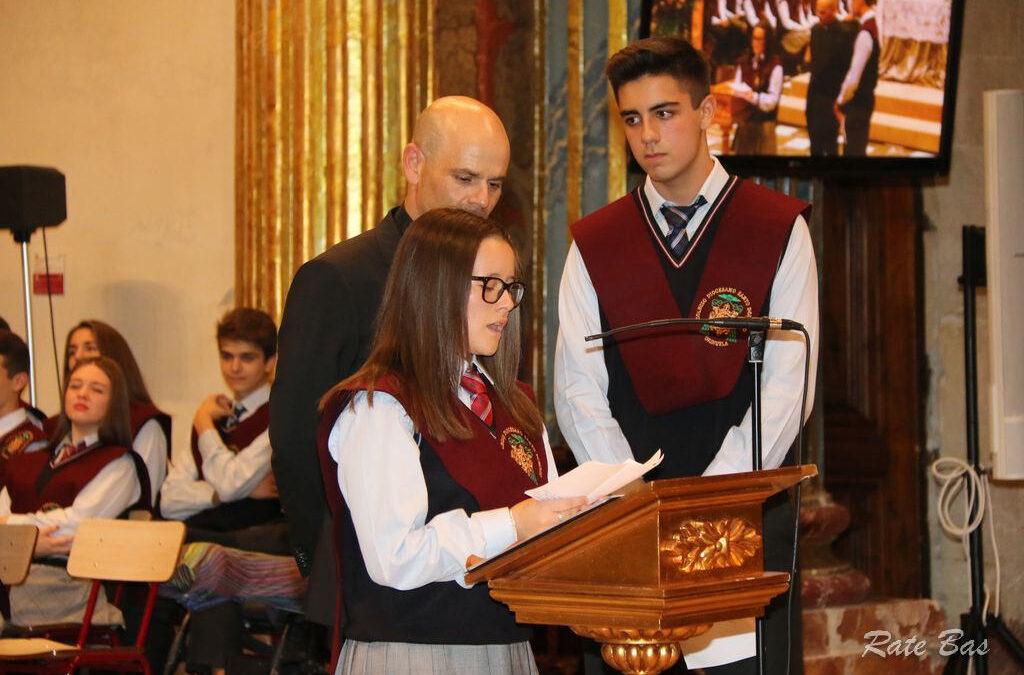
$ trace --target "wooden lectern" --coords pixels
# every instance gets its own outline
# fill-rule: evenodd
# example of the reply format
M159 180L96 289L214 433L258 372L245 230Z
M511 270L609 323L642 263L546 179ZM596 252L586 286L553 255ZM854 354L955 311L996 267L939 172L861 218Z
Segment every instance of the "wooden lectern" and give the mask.
M763 503L768 497L818 473L816 467L809 465L749 473L631 483L623 492L624 496L583 514L514 547L470 570L467 582L487 581L493 598L508 605L519 622L568 626L577 634L602 642L602 658L623 673L658 673L674 664L680 655L677 642L706 632L715 621L762 615L769 601L789 587L788 573L763 571L762 524Z

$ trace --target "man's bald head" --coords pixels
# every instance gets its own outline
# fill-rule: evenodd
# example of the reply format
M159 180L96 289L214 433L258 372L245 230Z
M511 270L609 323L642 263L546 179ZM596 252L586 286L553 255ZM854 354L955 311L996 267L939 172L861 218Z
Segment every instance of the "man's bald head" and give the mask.
M824 24L828 24L835 20L838 12L838 0L817 0L815 8L815 12L819 19Z
M405 208L414 219L432 208L453 207L487 216L497 203L507 171L510 154L509 141L501 121L493 110L477 100L462 96L450 96L437 99L421 113L414 127L412 140L403 151L402 166L407 182Z

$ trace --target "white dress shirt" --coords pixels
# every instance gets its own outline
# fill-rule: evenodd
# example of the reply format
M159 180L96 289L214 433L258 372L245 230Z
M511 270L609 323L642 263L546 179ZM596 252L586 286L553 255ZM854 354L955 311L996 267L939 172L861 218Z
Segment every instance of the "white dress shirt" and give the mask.
M175 449L169 472L161 491L160 511L165 518L184 520L193 515L214 506L214 496L218 497L220 502L236 501L246 497L271 471L271 449L268 430L264 430L248 445L236 453L227 448L217 431L210 428L198 437L198 448L203 460L203 476L201 480L190 446L182 446ZM246 420L269 400L270 386L266 384L235 403L244 406L245 411L239 418L239 422Z
M796 17L791 16L789 6L786 0L779 0L777 6L778 19L783 28L790 31L797 31L807 29L800 20L801 10L798 6Z
M418 435L410 418L398 400L386 393L376 392L370 407L365 390L353 396L354 406L345 406L330 434L327 447L338 466L338 484L350 511L367 571L374 582L401 590L414 589L432 582L454 581L463 586L467 558L472 555L488 558L502 551L515 542L514 524L508 507L468 513L461 509L440 513L427 521L428 495L419 457ZM543 440L550 481L558 475L545 430ZM469 393L459 386L458 399L470 408ZM481 371L490 379L485 370L478 364Z
M116 518L141 497L141 490L134 461L126 454L110 462L81 490L69 507L31 513L11 513L11 497L6 487L0 490L0 515L7 515L9 524L33 524L41 530L57 525L59 529L50 535L54 537L73 535L81 521L87 518ZM82 439L90 445L98 441L98 436L94 434Z
M19 407L6 415L0 416L0 438L28 419L27 413L24 408Z
M579 463L589 460L616 463L635 458L618 423L611 414L608 399L608 375L601 342L584 342L584 336L602 331L597 296L578 248L572 243L559 289L559 323L554 370L556 416L563 434ZM799 414L804 368L804 342L799 334L773 330L768 333L762 373L762 459L764 469L776 468L781 464L800 427ZM793 319L805 325L812 341L807 400L813 402L817 351L818 314L817 274L812 244L805 219L798 215L771 288L770 307L772 316ZM712 667L754 655L753 619L717 622L707 634L681 644L689 668ZM751 412L749 407L741 423L729 430L704 476L751 471ZM687 234L692 242L718 196L728 181L728 174L715 157L714 166L699 192L707 201L688 222ZM656 191L649 177L643 188L659 228L666 236L669 229L660 208L667 201Z
M760 110L764 112L771 112L778 106L780 99L783 86L783 70L781 64L776 64L773 68L770 74L768 87L767 91L762 92L754 91L755 96L754 105ZM734 82L738 84L744 82L743 77L743 65L740 65L736 71Z

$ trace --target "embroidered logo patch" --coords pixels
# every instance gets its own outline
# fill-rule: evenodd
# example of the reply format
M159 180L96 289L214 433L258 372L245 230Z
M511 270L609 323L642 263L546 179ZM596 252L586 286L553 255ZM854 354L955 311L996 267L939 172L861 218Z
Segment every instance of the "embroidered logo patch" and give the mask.
M0 457L7 458L18 453L26 447L31 441L34 435L29 431L23 431L15 435L7 441L6 445L0 449Z
M510 456L531 480L535 484L539 484L540 478L538 474L539 468L536 451L528 438L517 427L508 427L502 432L499 443L503 451L508 452Z
M706 294L699 304L696 313L696 318L727 318L748 317L752 316L751 305L747 296L741 291L732 287L719 287ZM707 343L719 347L727 347L737 342L737 329L713 326L704 323L699 330Z

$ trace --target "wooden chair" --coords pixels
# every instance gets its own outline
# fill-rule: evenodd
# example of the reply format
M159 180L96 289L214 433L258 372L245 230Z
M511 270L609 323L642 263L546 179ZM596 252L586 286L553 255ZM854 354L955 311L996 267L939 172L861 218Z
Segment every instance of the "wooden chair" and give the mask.
M32 525L24 525L2 524L0 528L0 582L5 586L14 586L23 582L27 574L32 558L39 529Z
M55 673L71 673L82 667L114 669L120 671L151 673L143 648L151 619L159 584L169 578L174 570L185 533L184 523L174 521L149 522L99 519L82 521L75 536L67 566L69 576L92 580L92 587L76 644L67 644L43 638L20 638L0 640L0 672ZM127 582L148 582L149 590L146 606L135 645L121 647L87 646L95 603L104 581Z

